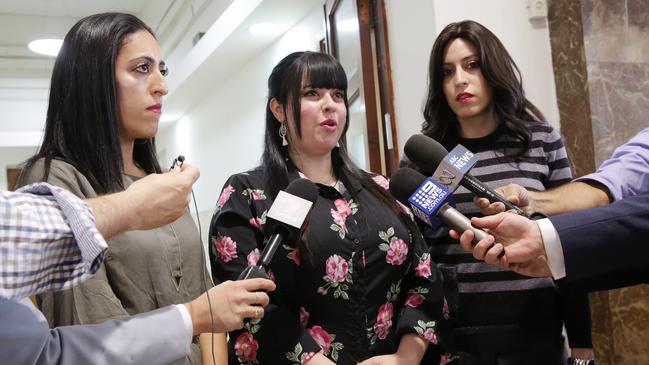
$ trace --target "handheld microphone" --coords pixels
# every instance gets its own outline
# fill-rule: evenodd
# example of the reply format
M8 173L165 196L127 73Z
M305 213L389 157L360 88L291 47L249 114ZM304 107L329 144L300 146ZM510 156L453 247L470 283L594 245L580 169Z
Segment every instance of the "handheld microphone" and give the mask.
M291 244L297 239L300 231L308 217L312 207L317 199L318 191L314 183L307 179L300 178L292 181L284 191L280 191L273 203L266 216L266 222L264 226L264 233L266 237L264 244L264 248L256 265L250 265L239 275L238 280L253 278L263 278L268 279L267 270L277 249L285 242Z
M454 191L459 183L477 196L488 199L490 203L499 202L504 204L507 210L514 210L517 214L530 218L527 213L490 188L468 173L470 169L476 161L471 158L475 156L459 144L450 154L443 146L433 139L424 135L418 134L410 137L403 148L406 155L412 162L418 166L425 175L432 177L445 185L448 190Z
M443 185L431 178L427 178L420 173L410 168L400 168L391 176L389 191L395 198L404 204L410 206L414 214L422 221L430 226L434 226L433 217L437 217L441 221L460 233L470 229L474 234L474 238L472 242L475 244L482 239L487 237L487 233L481 229L473 226L468 218L450 205L449 201L451 194Z

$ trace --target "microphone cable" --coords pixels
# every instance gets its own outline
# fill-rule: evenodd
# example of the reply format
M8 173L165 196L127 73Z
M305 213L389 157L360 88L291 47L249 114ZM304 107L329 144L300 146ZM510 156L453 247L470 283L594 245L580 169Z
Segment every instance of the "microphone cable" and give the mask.
M194 191L192 186L191 192L195 213L199 236L199 241L201 256L203 289L207 297L210 317L211 325L211 345L210 343L212 361L213 365L216 365L216 362L214 346L214 335L216 330L214 321L214 317L212 307L209 291L207 287L208 280L206 270L207 272L207 260L205 254L204 242L202 240L202 230L197 202ZM176 167L182 167L185 159L184 155L180 155L173 160L170 170ZM214 287L214 283L210 277L209 280L210 284ZM189 212L191 216L191 209L188 208ZM200 339L199 341L199 348L200 346Z

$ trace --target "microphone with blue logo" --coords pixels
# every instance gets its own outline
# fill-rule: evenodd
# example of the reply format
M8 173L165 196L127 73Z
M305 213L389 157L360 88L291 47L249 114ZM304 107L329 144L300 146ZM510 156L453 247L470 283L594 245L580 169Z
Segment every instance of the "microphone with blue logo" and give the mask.
M436 219L438 219L461 234L463 232L470 229L474 234L473 244L474 244L487 237L487 233L481 229L473 226L469 219L449 204L452 194L445 186L432 178L428 178L413 169L405 167L406 168L400 168L391 176L389 191L397 200L410 207L415 216L428 225L435 228L437 226Z
M474 154L463 146L459 144L449 153L444 146L428 136L418 134L410 137L404 147L404 151L409 160L413 162L422 172L443 184L451 192L455 191L458 185L461 185L479 197L488 199L491 203L498 202L504 204L507 210L512 210L518 214L530 218L527 213L468 173L477 161Z

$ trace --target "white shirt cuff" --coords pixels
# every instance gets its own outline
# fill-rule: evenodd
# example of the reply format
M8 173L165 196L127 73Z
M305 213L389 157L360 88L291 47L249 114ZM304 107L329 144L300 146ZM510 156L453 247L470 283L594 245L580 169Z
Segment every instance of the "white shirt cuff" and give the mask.
M193 330L192 320L189 312L187 308L184 304L177 304L176 306L180 312L186 329L190 335L190 341L191 341Z
M550 220L545 218L536 221L539 227L545 249L548 265L554 279L558 280L566 276L565 263L560 239L558 233Z

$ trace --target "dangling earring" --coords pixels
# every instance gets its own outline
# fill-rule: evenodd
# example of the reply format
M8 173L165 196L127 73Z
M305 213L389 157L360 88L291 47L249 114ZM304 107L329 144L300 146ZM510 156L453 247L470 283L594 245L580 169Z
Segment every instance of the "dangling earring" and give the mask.
M339 149L340 145L339 141L338 140L335 146L336 147L338 147Z
M289 144L286 138L287 130L286 124L283 122L281 122L281 125L279 129L279 136L281 137L282 141L282 146L286 146Z

